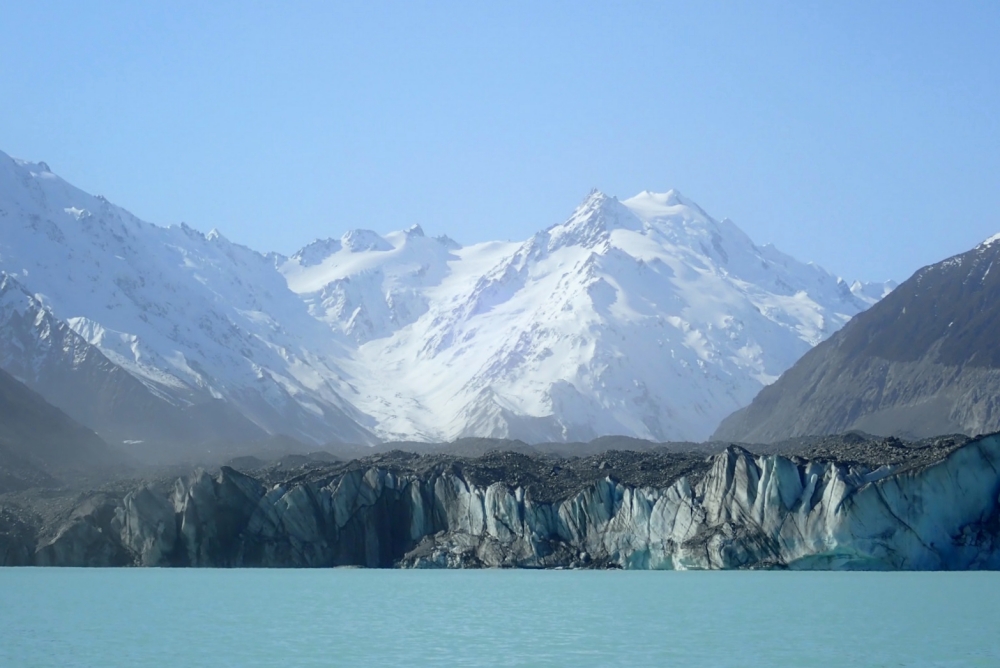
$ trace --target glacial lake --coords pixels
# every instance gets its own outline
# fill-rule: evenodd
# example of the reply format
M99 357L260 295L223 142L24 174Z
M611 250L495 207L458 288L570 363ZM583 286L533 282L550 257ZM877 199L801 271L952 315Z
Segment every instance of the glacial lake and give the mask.
M0 568L0 666L173 666L488 665L923 666L1000 666L1000 573L613 572L570 571L221 570Z

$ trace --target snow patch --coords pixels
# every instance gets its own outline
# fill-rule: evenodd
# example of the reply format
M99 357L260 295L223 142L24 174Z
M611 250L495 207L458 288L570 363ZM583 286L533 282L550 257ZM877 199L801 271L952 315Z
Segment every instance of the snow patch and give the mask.
M982 247L987 247L992 245L1000 241L1000 232L983 241L979 246Z

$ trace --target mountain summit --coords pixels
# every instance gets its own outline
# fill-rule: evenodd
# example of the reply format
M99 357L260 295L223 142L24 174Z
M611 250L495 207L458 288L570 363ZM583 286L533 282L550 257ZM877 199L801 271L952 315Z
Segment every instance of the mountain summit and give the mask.
M876 300L869 295L887 288L858 283L856 289L814 265L802 264L770 247L759 248L729 220L717 221L677 191L641 194L623 201L593 190L565 222L554 225L522 243L489 242L459 248L399 233L387 234L378 249L359 253L331 247L326 259L296 255L278 266L315 317L359 343L351 358L342 362L358 391L352 401L364 413L373 417L383 438L445 440L463 436L488 436L540 441L588 440L604 434L623 434L656 440L704 440L722 417L746 403L806 351Z
M169 444L230 438L241 441L279 432L309 443L395 439L445 440L470 435L566 441L617 433L658 440L704 439L721 418L747 403L803 354L881 296L885 285L848 284L815 265L801 263L769 247L758 247L729 220L716 220L678 192L642 193L622 201L594 190L568 218L521 243L491 242L460 246L446 237L427 237L419 226L387 234L361 229L310 244L290 257L254 252L214 232L206 235L185 226L157 227L62 180L41 163L25 163L0 153L0 271L5 272L0 297L0 362L22 381L108 440Z

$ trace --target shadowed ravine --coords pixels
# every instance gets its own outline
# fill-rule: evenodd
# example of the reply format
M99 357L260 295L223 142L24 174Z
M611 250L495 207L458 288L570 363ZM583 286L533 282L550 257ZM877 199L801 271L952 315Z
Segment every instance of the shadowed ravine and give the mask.
M803 569L990 569L1000 567L1000 434L965 441L942 441L919 448L865 442L851 450L849 441L833 455L818 447L793 455L755 455L735 445L709 457L699 453L609 452L596 457L565 459L505 452L474 458L392 452L344 463L324 464L293 473L261 470L249 475L223 466L216 475L201 472L174 481L83 495L71 511L43 522L30 512L0 514L0 562L10 565L264 567L574 567L652 569L784 568Z

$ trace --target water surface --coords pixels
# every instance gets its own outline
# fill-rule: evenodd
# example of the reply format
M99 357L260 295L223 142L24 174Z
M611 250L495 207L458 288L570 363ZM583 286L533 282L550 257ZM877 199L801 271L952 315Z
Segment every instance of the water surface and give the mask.
M892 666L1000 666L1000 573L612 572L574 571L471 571L104 569L6 569L0 569L0 666L172 666L523 665Z

